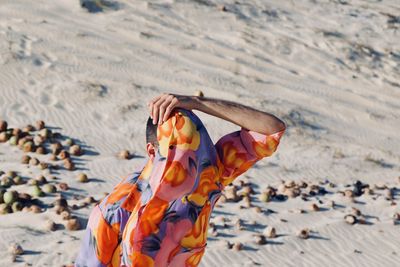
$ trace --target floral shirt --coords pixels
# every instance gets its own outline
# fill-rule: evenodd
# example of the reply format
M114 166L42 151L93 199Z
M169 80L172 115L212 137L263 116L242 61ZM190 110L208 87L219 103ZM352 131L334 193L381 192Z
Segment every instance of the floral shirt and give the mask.
M283 132L266 135L244 129L230 133L224 136L214 145L200 119L193 112L176 108L167 121L157 127L157 137L160 146L153 160L148 160L144 167L124 178L93 210L90 216L80 251L74 266L98 266L175 267L198 266L205 251L207 243L207 229L211 213L225 186L247 170L259 160L272 154L276 150Z

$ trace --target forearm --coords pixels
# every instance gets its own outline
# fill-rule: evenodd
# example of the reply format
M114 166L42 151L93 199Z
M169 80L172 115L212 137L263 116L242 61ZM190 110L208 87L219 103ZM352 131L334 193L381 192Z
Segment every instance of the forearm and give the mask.
M246 129L265 134L272 134L284 130L285 126L284 122L272 114L265 112L237 103L225 100L202 97L193 97L194 109L195 109L231 122Z

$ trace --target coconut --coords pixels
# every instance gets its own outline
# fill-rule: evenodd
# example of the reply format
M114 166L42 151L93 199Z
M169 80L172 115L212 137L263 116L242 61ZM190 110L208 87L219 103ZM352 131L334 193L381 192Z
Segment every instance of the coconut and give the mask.
M79 220L76 218L72 218L67 221L67 223L66 228L71 231L80 230L81 226Z
M24 183L23 179L19 176L15 176L13 179L13 183L16 185L20 185Z
M200 97L204 97L204 93L200 90L196 90L194 93L194 96Z
M29 164L29 162L31 158L30 156L26 155L24 155L21 160L21 163L24 164Z
M22 132L21 129L17 128L14 128L12 131L12 135L18 137L20 137Z
M77 181L83 183L84 183L88 182L88 178L86 174L82 173L80 173L77 177Z
M6 176L2 178L0 182L0 185L4 187L10 187L13 183L12 179L9 177Z
M271 226L267 226L264 230L263 233L266 237L271 238L275 238L276 236L276 230L275 228Z
M314 203L312 204L311 205L310 209L314 211L319 211L320 209L318 205Z
M37 130L41 130L45 128L45 122L43 120L40 120L36 121L35 125Z
M257 234L253 237L255 237L255 243L259 245L262 245L267 244L267 241L265 236L261 234Z
M23 207L22 203L17 201L18 202L14 202L12 205L12 211L15 212L21 211Z
M74 145L74 143L72 139L68 138L64 141L64 145L66 146L70 146Z
M82 151L79 145L72 145L69 150L69 153L72 155L78 156L82 154Z
M42 163L39 163L39 167L41 170L48 169L49 168L49 164L44 162L40 162Z
M53 204L55 205L53 206L58 206L62 207L66 209L68 209L68 203L66 199L61 197L60 197L56 199Z
M63 160L67 158L70 158L70 156L68 152L64 150L63 150L58 154L60 155L58 155L61 160Z
M336 205L334 201L333 200L329 200L327 203L328 207L333 208L331 209L335 208L335 204Z
M70 171L75 170L75 166L73 162L68 158L64 160L64 165L65 169L70 170Z
M0 132L0 142L7 142L10 136L7 132Z
M239 251L243 249L243 244L240 242L235 242L233 246L233 249L237 251Z
M43 187L43 191L46 193L55 193L57 190L55 186L51 184L45 184Z
M45 223L44 228L48 231L55 231L57 230L57 226L55 222L51 220L47 220Z
M29 162L29 164L35 166L39 164L39 160L36 158L31 158Z
M17 191L8 191L4 193L3 197L4 203L8 204L10 205L16 201L17 201L18 197L18 195Z
M44 177L46 176L40 175L36 178L36 179L40 185L45 184L48 182L46 178Z
M62 219L65 220L69 220L71 217L71 213L67 210L65 210L60 213Z
M23 145L28 141L24 136L22 139L21 137L18 141L18 147L21 149L23 149Z
M33 152L34 148L34 145L32 141L28 141L24 143L23 147L23 151L26 152Z
M350 208L352 209L351 213L355 216L361 216L362 214L360 210L354 207Z
M31 190L31 194L36 197L41 197L45 195L41 188L37 185L33 185L35 186L32 186Z
M66 191L70 188L69 187L67 183L61 183L58 185L60 190L65 191Z
M307 228L303 229L300 229L302 230L298 231L296 235L298 235L296 236L303 239L307 239L309 238L310 230Z
M235 186L227 186L225 189L225 196L227 201L229 201L236 202L240 200L240 198L237 194L237 190Z
M62 147L61 143L57 142L56 142L52 144L51 145L50 147L53 155L57 155L61 152L62 148Z
M31 178L33 179L29 179L28 182L29 185L39 185L40 184L38 180Z
M14 171L8 171L5 175L8 177L13 178L17 176L17 173Z
M255 212L260 213L264 212L263 211L261 207L257 206L256 206L253 208Z
M17 136L11 136L9 140L9 144L15 146L18 144L18 140L19 140Z
M34 144L38 146L42 145L45 141L45 138L44 137L40 135L36 135L33 139Z
M24 251L22 247L22 246L17 243L15 243L11 245L8 250L12 255L21 255L25 252Z
M30 210L34 213L41 213L42 211L42 209L37 205L32 205L30 208Z
M35 152L38 154L41 154L42 155L47 153L46 149L44 147L40 146L37 147Z
M6 121L2 120L0 122L0 132L3 132L7 130L8 124Z
M261 202L269 202L271 198L271 195L267 192L262 192L259 198Z
M89 204L96 203L97 201L91 196L87 196L83 201L84 203Z
M7 214L12 212L11 207L8 205L4 203L0 204L0 214Z
M22 131L25 132L30 132L35 130L33 126L29 124L28 125L24 127Z
M127 150L122 150L121 152L120 150L118 157L121 159L130 159L131 156L129 151Z
M357 219L354 215L348 214L344 216L344 218L347 223L352 225L356 223L357 221Z

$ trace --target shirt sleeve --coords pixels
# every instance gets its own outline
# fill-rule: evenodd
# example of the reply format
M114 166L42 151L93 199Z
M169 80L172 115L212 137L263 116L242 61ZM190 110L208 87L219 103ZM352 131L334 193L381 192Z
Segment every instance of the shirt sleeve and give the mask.
M225 186L232 182L237 177L246 171L262 158L271 156L276 151L280 141L280 139L284 132L284 130L268 135L241 128L241 130L230 133L220 138L215 145L219 160L219 167L221 179L221 183Z

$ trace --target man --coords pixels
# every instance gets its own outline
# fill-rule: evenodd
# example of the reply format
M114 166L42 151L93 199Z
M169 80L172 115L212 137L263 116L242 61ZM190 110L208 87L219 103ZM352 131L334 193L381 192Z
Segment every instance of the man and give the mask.
M285 124L273 115L233 102L210 98L169 94L162 94L153 99L148 105L150 114L146 130L148 160L144 167L125 178L95 207L90 216L82 246L74 266L100 266L175 267L198 266L206 248L207 229L211 213L225 186L247 170L259 160L270 155L276 151L280 139L285 130ZM241 126L241 130L225 135L214 145L203 124L191 110L198 110L231 122Z

